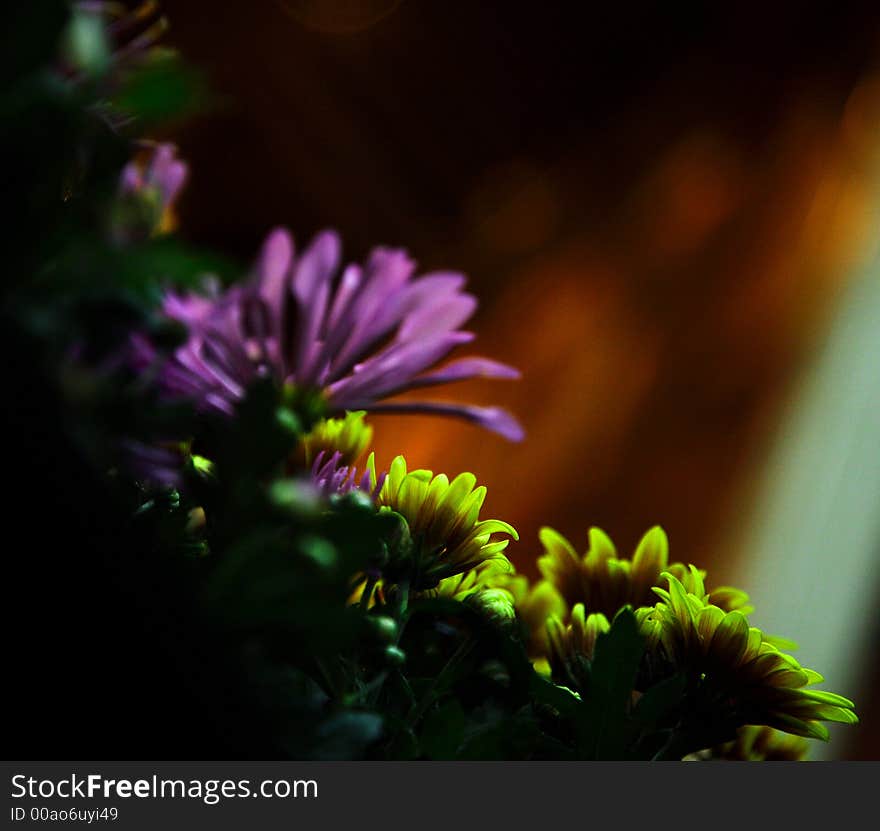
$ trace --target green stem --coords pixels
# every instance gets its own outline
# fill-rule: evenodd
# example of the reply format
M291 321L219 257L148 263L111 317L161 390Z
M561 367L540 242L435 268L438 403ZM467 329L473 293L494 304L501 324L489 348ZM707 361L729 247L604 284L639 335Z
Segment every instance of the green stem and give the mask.
M462 641L432 682L419 703L408 715L406 720L407 726L413 727L424 714L434 701L438 690L442 690L453 672L474 645L474 638L469 633Z
M394 645L398 647L408 618L408 609L410 586L408 579L398 584L398 594L395 605L395 612L394 616L398 624L398 630ZM371 689L366 701L370 707L375 707L384 686L384 683L389 673L383 672L380 676L380 681Z
M324 662L321 658L315 657L315 662L324 681L331 698L338 700L340 696L332 677Z
M410 585L408 580L404 580L398 586L398 593L397 607L395 616L399 625L399 629L396 644L399 644L403 628L407 617L410 589Z

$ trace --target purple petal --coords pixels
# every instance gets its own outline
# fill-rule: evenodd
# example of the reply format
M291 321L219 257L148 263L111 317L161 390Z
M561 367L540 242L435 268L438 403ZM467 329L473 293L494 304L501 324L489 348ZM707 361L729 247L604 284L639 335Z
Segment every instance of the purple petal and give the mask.
M363 270L355 264L349 264L345 268L335 294L332 307L328 316L328 331L335 328L348 307L353 297L361 285L363 277Z
M136 479L155 485L166 487L181 487L183 480L182 469L183 457L180 451L157 445L152 445L136 440L125 440L120 444L125 457L125 465Z
M162 143L155 146L152 151L148 165L147 165L145 178L147 182L155 186L158 186L175 160L175 148L173 144L167 143Z
M165 315L188 326L201 323L214 313L219 299L219 288L216 281L210 280L205 282L205 294L178 294L174 292L167 292L162 301L162 310Z
M408 315L403 322L398 332L396 340L405 341L424 338L443 331L451 331L456 329L471 317L477 306L477 301L472 295L462 294L448 299L443 302L427 304Z
M465 276L456 272L433 272L414 279L406 289L402 302L404 315L419 307L442 300L460 293L466 282Z
M216 412L229 417L233 417L236 411L235 400L216 393L208 393L204 398L203 404L200 401L200 409L208 411L212 410Z
M346 409L360 409L352 401L375 401L405 387L412 378L443 357L457 346L473 339L472 332L444 332L422 340L394 344L355 367L354 373L329 386L330 399L336 406Z
M160 166L154 162L151 171L148 175L148 181L160 191L163 208L168 208L177 197L185 182L188 175L188 167L184 162L174 159L168 159Z
M322 355L330 360L330 378L338 378L351 369L367 350L388 334L402 317L401 308L402 290L414 271L414 264L403 251L384 249L375 249L368 262L360 291L354 295L346 310L328 332Z
M499 434L511 441L518 442L524 438L525 432L514 416L502 408L465 405L443 402L401 402L397 403L380 403L371 406L372 413L419 414L432 414L460 418Z
M325 231L318 235L304 253L295 267L292 286L298 309L298 334L296 348L296 357L291 363L290 368L299 383L309 384L318 358L316 343L324 323L330 294L330 283L338 268L341 254L341 245L338 235L331 231Z
M182 161L178 160L171 165L165 180L163 190L165 194L166 202L166 206L171 202L177 199L180 191L186 182L188 175L188 166Z
M481 378L506 379L515 380L521 378L521 373L516 368L490 359L478 357L466 357L451 362L433 372L419 376L409 383L407 388L412 388L443 384L480 377Z
M415 263L403 249L394 249L378 248L373 251L367 263L368 273L375 275L368 285L363 297L364 303L363 310L370 310L367 316L371 318L371 327L381 336L391 330L405 315L408 308L405 300L415 269Z
M388 475L388 471L383 471L378 474L376 487L373 490L371 496L375 499L377 498L383 487Z
M312 464L311 473L316 477L322 466L324 458L326 454L326 450L322 449L317 454Z
M326 496L343 495L355 490L359 490L375 499L381 486L384 482L385 474L381 475L376 489L371 489L370 474L369 469L365 470L359 479L356 467L341 464L342 456L341 452L334 452L327 461L325 451L321 451L316 457L311 468L311 480L320 493Z
M138 166L135 162L129 162L123 169L121 177L121 188L123 193L129 195L138 191L143 186L143 180L141 172Z
M256 270L257 293L269 308L272 329L271 335L278 337L282 331L285 285L294 252L294 244L291 236L284 228L276 228L267 236L260 253Z
M236 400L241 398L251 378L247 377L237 378L228 365L224 368L221 364L225 363L219 344L213 351L214 360L208 360L204 357L205 343L201 338L195 337L175 352L175 360L181 369L188 370L191 376L200 380L211 388L219 389L223 391L225 395Z
M129 338L128 350L127 350L129 362L134 370L139 371L143 371L152 365L158 356L158 352L151 342L143 334L137 333L133 333Z
M121 189L124 194L133 194L148 188L157 190L160 194L162 207L167 208L176 198L188 175L188 165L176 157L176 147L168 142L154 146L145 172L137 162L131 162L124 167L121 178Z
M293 242L287 230L278 227L267 236L250 283L208 296L168 294L164 301L164 313L188 326L191 337L159 371L159 381L166 396L193 398L198 408L233 414L242 395L257 376L322 391L335 410L354 409L440 413L465 418L517 441L523 429L504 410L432 402L375 406L380 400L407 389L447 383L468 378L515 378L520 376L514 368L482 357L463 358L438 369L431 368L457 346L474 338L471 333L458 329L476 310L476 298L463 291L464 275L442 271L414 278L415 264L402 249L374 248L364 267L349 265L336 282L341 250L340 240L332 230L318 234L300 258L294 259ZM328 483L341 488L360 487L355 472L323 460L324 469L313 472ZM163 147L153 161L156 176L169 172L175 159ZM134 344L133 360L141 367L153 357L143 344Z
M339 237L334 231L326 230L317 235L302 254L295 266L293 281L293 290L297 300L304 303L313 297L318 287L332 278L338 266L341 253L341 245Z

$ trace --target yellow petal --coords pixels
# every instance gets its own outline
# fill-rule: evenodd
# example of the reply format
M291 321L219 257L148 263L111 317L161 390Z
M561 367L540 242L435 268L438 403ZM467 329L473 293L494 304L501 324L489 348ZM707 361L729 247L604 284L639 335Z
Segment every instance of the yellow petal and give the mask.
M709 647L712 654L721 661L730 666L736 666L748 647L749 631L748 620L740 613L735 611L724 614L717 627Z
M668 561L668 539L664 530L659 526L653 526L641 539L636 549L632 562L633 579L646 587L655 582L660 573L666 569Z

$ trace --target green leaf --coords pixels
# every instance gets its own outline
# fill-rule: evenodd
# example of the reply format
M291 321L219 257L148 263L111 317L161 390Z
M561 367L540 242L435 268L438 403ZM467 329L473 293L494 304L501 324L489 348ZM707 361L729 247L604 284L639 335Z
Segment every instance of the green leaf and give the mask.
M329 760L351 760L363 757L367 747L381 736L383 729L383 721L380 715L374 713L349 711L340 713L319 726L316 735L318 746L317 758Z
M166 49L153 49L151 53L147 54L141 64L125 78L121 89L112 102L113 106L143 122L158 122L190 115L205 108L207 99L207 86L201 74L183 64L175 53Z
M269 379L261 379L250 385L245 397L237 406L236 418L230 421L220 420L211 425L217 428L217 435L210 438L209 455L213 452L217 465L218 474L231 482L245 482L253 478L258 479L276 472L295 447L298 438L297 434L289 429L291 425L280 422L277 417L279 392L275 384Z
M550 707L563 716L574 716L582 705L578 698L570 691L553 683L535 672L530 684L530 690L535 700Z
M413 730L401 719L395 716L386 715L386 723L394 735L381 757L386 760L399 761L409 761L417 759L420 754L419 743Z
M615 617L608 632L598 637L591 668L591 683L587 698L579 714L577 730L579 755L584 759L597 760L621 759L625 757L625 749L628 736L629 707L637 673L644 646L632 609L625 606Z
M460 760L524 760L533 758L535 751L546 741L533 716L527 713L509 714L488 704L482 711L473 714L466 731L466 738L455 757Z
M419 738L423 753L429 758L435 760L447 760L455 758L459 747L462 741L466 724L466 717L461 705L457 699L451 699L429 714L426 718Z
M649 688L639 700L633 712L633 718L642 729L654 729L676 709L681 703L687 680L685 674L677 674Z

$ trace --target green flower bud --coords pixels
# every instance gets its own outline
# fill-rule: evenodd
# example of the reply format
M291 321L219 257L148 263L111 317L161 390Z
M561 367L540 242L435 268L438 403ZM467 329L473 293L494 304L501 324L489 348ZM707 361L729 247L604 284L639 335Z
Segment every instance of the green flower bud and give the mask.
M210 550L207 542L203 541L195 541L197 542L184 543L179 546L185 556L195 558L201 558L207 556L210 552Z
M192 454L190 459L193 469L201 478L209 479L215 477L215 466L210 460L203 456Z
M373 616L368 618L372 631L379 640L386 644L393 645L398 635L399 629L397 622L391 617L383 615Z
M302 433L302 424L296 413L287 407L283 406L279 406L275 412L275 416L277 424L290 434L298 436Z
M307 536L300 539L298 547L299 551L323 569L329 570L335 567L338 562L338 554L333 544L327 540L320 537L312 536Z
M399 648L390 644L384 651L384 656L387 663L393 666L400 666L404 664L406 660L406 654Z
M480 673L499 685L507 687L510 683L510 675L507 667L501 661L495 660L489 660L482 664L480 668Z
M205 512L202 507L197 507L192 509L188 513L185 529L187 533L194 534L204 530L207 522Z
M369 495L358 489L354 489L345 494L335 498L340 502L357 510L361 510L371 513L375 512L375 506Z
M299 516L303 516L318 511L320 507L320 501L312 488L304 482L290 479L273 481L268 490L268 498L276 507Z
M465 603L487 619L492 624L501 627L505 627L514 623L516 619L516 614L511 594L506 590L498 588L487 588L472 594L466 598Z
M63 47L66 57L75 68L90 75L99 75L109 67L111 55L104 24L100 16L85 10L75 9L65 32Z

